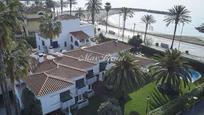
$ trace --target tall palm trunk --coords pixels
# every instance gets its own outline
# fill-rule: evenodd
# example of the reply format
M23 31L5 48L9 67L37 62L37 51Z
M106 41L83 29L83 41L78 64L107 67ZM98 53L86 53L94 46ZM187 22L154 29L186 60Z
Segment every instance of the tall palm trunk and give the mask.
M94 26L95 22L95 14L94 7L91 12L93 13L91 15L92 19L92 23Z
M174 40L175 40L176 33L178 22L175 22L174 34L173 37L171 47L170 49L173 49Z
M124 18L123 23L123 29L122 34L122 38L124 38L124 35L126 23L126 18Z
M20 115L20 108L18 103L17 103L15 91L15 87L14 83L12 83L12 87L13 87L12 91L13 97L12 96L13 99L15 111L16 115Z
M144 38L144 42L146 45L146 38L148 26L148 24L146 24L145 33Z
M125 115L125 102L126 98L125 100L126 97L124 92L122 92L122 94L119 99L119 102L121 107L122 115Z
M107 14L106 19L106 34L107 32L108 20L108 11L105 13L107 13L106 16Z
M54 13L55 15L55 5L53 8Z
M3 97L4 106L6 110L6 115L11 115L11 109L9 99L10 101L9 96L9 94L6 87L8 86L5 85L5 81L2 81L1 86L2 93Z
M61 8L61 13L63 13L63 0L60 0Z
M6 76L4 72L3 72L1 77L2 77L1 89L2 91L4 103L6 109L6 113L7 115L11 115L12 113L11 112L10 99L8 87L6 79ZM0 43L0 69L3 70L4 68L4 61L3 56L4 58L4 52L2 46L3 44Z
M70 1L70 15L72 15L72 3Z

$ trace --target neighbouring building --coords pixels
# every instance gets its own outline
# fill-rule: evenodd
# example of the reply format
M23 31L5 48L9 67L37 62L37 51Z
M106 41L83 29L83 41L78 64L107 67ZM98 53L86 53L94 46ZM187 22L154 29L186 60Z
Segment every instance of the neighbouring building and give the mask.
M80 22L80 21L77 17L68 15L59 15L58 18L58 20L60 20L62 27L62 31L56 39L52 40L52 42L51 44L49 38L44 38L46 37L41 36L40 32L38 32L35 34L36 38L36 43L38 51L38 52L43 53L50 53L66 51L73 49L82 47L86 46L90 46L92 43L90 39L91 38L94 36L94 28L92 24L84 23Z
M39 27L42 20L42 18L45 14L46 13L50 13L51 11L50 9L40 6L32 6L30 7L25 7L23 13L24 18L25 16L25 22L26 28L28 31L29 32L39 32Z
M119 52L126 51L132 47L128 45L121 42L113 41L107 42L86 48L81 48L69 51L63 53L43 54L39 54L39 56L32 56L32 69L30 75L27 79L22 80L24 85L30 89L41 102L42 106L43 114L46 114L56 110L68 110L69 115L71 115L70 109L76 108L79 109L89 104L88 98L94 95L94 92L91 86L98 81L103 80L103 75L105 71L109 69L112 65L107 59L106 55L113 56L117 57ZM17 92L22 91L22 87L16 87ZM18 98L21 103L20 98L21 94L17 93Z

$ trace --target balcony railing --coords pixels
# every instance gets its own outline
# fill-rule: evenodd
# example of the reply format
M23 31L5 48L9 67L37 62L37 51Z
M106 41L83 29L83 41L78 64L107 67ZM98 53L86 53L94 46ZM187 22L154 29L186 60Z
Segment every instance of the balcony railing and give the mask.
M87 86L77 89L77 94L79 95L83 94L89 90L88 87L89 86Z
M63 110L75 104L75 100L76 99L72 98L71 99L61 103L62 104L61 107L62 105L61 109Z
M90 78L86 78L87 80L87 84L89 85L95 83L97 81L97 77L95 76L94 76Z
M88 105L89 103L88 99L84 99L84 100L78 102L78 109L80 109Z

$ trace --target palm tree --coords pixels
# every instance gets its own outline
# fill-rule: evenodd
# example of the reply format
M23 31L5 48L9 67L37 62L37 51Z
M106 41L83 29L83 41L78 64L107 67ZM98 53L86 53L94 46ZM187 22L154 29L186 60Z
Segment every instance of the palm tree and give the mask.
M97 111L98 113L98 115L122 115L122 112L118 102L116 99L109 99L109 100L103 103L102 102Z
M35 0L35 5L38 6L42 6L42 0Z
M64 2L65 1L61 0L60 1L61 13L63 12Z
M108 20L108 14L111 8L111 4L108 2L105 3L106 16L106 32L107 34L107 30Z
M60 4L59 2L61 10L61 12L62 14L64 10L63 9L65 6L66 8L68 3L63 0L60 0Z
M14 90L15 88L15 81L20 81L21 78L27 77L29 69L29 58L28 47L27 42L25 40L21 39L22 40L18 40L18 41L14 47L10 50L7 50L5 54L5 62L7 66L6 67L6 74L9 79L10 79L13 91L12 89L12 91L14 104L15 110L16 115L20 115L20 107L18 105L15 92Z
M134 11L133 13L132 9L124 7L121 9L121 13L123 14L123 28L122 37L124 38L125 27L126 25L126 21L128 17L132 18L134 14Z
M85 17L85 15L82 10L82 8L79 8L76 14L74 15L77 16L81 21L81 17Z
M166 84L164 85L169 86L173 87L174 90L179 91L182 81L184 86L184 87L188 86L188 85L191 80L191 74L189 71L190 66L189 65L181 56L181 52L176 49L171 49L173 50L167 50L164 55L160 55L156 56L156 58L158 61L158 63L157 64L152 66L151 68L154 72L153 76L157 78L157 84Z
M101 0L89 0L85 5L87 10L91 13L92 24L94 25L95 23L95 15L100 12L100 11L102 8L102 4Z
M72 15L72 5L74 5L78 3L76 1L78 0L68 0L68 2L70 10L70 15Z
M48 39L50 39L50 48L52 48L52 40L58 36L59 36L59 35L61 32L61 22L56 20L58 19L56 18L55 18L51 15L46 14L44 19L42 23L40 25L40 31L42 35L43 36L47 38Z
M200 32L200 33L204 33L204 23L202 24L198 27L196 27L194 28Z
M145 39L146 41L146 36L149 24L150 26L151 24L157 22L153 19L155 18L151 15L145 15L141 18L142 22L144 22L146 24L145 31L144 39L144 43L146 43L146 42Z
M13 47L14 47L16 42L15 37L15 32L17 27L18 29L20 23L23 18L20 16L23 16L19 14L22 14L19 12L21 7L21 3L17 0L11 0L13 1L6 2L0 1L0 82L1 88L3 95L4 104L6 109L6 113L7 115L11 115L11 106L10 108L11 101L9 97L9 91L7 82L10 80L8 76L7 70L7 66L6 65L10 62L5 61L6 53L6 52L11 51ZM18 114L18 112L15 113Z
M55 14L55 5L56 3L52 0L46 0L45 3L47 8L50 8L51 9L52 7Z
M119 53L119 59L112 63L115 65L109 70L107 72L104 81L107 86L112 88L114 92L118 94L119 102L120 102L123 113L124 113L124 108L125 100L129 92L131 92L136 89L142 86L144 82L144 76L143 72L139 69L135 63L135 59L133 55L128 52L122 52L124 53Z
M169 13L164 20L164 21L168 23L166 25L168 26L172 23L176 24L175 25L174 29L174 33L171 46L171 49L173 49L173 46L175 38L177 28L178 24L182 23L183 24L191 22L191 17L189 15L190 11L187 9L186 8L186 7L182 5L177 5L179 6L175 6L171 9L169 9Z

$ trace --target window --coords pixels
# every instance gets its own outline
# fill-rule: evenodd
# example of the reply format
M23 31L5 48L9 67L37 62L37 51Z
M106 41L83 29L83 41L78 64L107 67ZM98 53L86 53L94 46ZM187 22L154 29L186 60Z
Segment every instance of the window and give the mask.
M68 91L70 90L66 91L62 93L60 93L60 100L61 102L65 102L73 98L72 97L70 94L70 91Z
M100 72L105 71L107 63L105 62L103 62L99 64L99 70Z
M43 12L39 12L38 15L44 15L44 13Z
M53 43L51 44L53 48L58 48L59 47L58 42L59 41L53 41L55 42L51 42Z
M80 42L85 42L84 38L83 40L80 40Z
M67 47L67 42L64 42L64 47Z
M94 73L93 70L89 70L86 76L87 79L93 78L94 77Z
M45 46L45 43L42 39L42 46Z
M75 45L78 46L79 46L79 44L76 40L75 42Z
M73 37L71 35L71 42L73 42Z
M39 51L40 49L40 44L38 47Z
M74 49L74 47L75 46L71 45L71 49Z
M76 88L78 88L79 89L84 87L85 86L84 79L80 79L76 81Z

